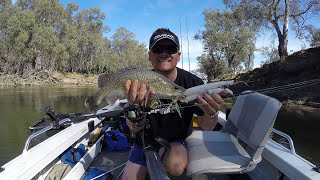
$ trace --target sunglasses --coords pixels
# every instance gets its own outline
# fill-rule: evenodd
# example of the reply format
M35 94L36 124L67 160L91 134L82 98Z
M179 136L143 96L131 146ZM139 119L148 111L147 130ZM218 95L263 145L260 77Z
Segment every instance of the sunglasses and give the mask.
M152 52L156 54L161 54L165 52L168 54L174 54L178 52L178 48L176 46L172 45L170 47L170 45L168 46L156 46L151 49Z

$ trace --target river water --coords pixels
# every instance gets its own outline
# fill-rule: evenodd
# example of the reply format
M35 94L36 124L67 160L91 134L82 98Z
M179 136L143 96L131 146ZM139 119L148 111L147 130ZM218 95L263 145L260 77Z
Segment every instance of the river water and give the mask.
M0 87L0 138L0 165L2 165L9 161L21 153L26 139L30 133L29 128L30 125L43 117L45 107L50 106L58 113L69 113L76 112L89 113L85 107L84 104L85 99L96 91L96 88L91 86L71 86L67 87L57 86L38 86L16 87ZM276 121L275 128L289 134L294 140L296 150L298 154L310 160L315 163L320 163L320 147L319 134L320 118L306 114L303 116L296 117L289 113L280 112Z

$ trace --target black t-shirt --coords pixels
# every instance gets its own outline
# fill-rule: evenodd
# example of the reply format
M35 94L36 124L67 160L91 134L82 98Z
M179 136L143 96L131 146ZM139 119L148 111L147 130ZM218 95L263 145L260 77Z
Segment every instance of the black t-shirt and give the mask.
M193 107L187 107L181 109L182 119L177 112L173 113L166 114L154 113L148 115L147 119L149 120L151 128L147 129L145 127L145 140L146 144L154 143L154 137L160 137L164 138L170 142L177 141L183 141L186 137L192 133L192 118L194 113L200 116L204 113L196 106ZM199 85L203 85L203 81L200 78L189 72L179 68L177 68L177 77L174 82L178 85L184 87L185 89ZM137 144L141 144L141 138L137 139ZM163 101L163 103L168 103L168 101Z

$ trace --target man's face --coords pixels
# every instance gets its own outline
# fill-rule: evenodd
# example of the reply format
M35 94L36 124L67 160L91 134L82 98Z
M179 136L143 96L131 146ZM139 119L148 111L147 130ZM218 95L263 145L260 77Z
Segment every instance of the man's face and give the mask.
M149 59L152 65L155 70L161 72L165 72L172 71L176 66L179 61L181 53L178 51L176 46L174 42L168 39L163 39L156 43L156 44L149 52Z

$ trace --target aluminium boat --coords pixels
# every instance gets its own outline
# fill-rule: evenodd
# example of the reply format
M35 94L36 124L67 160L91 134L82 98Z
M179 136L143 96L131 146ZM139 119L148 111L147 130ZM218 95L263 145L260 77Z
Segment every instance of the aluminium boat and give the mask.
M293 140L286 134L273 128L277 113L281 105L277 100L258 93L252 93L238 99L230 113L219 112L219 125L223 128L215 131L201 131L196 129L186 140L189 160L185 173L179 177L173 177L167 174L161 164L161 159L157 153L151 149L145 148L145 155L150 179L263 179L320 179L320 168L295 153ZM102 177L109 179L119 179L124 166L131 151L110 151L104 147L106 136L102 129L110 125L110 119L123 116L128 108L127 100L119 100L112 106L107 106L99 110L94 114L70 114L62 116L57 116L49 110L47 114L51 122L46 126L37 125L33 127L33 132L26 141L24 150L21 154L1 167L0 179L53 179L86 179L88 174L94 169L98 169L100 173L90 177L89 179L98 179ZM76 149L82 145L86 148L85 154L71 167L63 162L62 157L70 148ZM236 122L243 119L256 120L259 125L252 127L245 127L237 126ZM213 143L228 142L228 148L222 149L223 153L213 147ZM38 138L52 131L56 132L48 138ZM255 143L260 135L262 139L261 144L252 145L251 140ZM248 111L244 109L260 107L259 111ZM266 128L265 122L270 118L270 125ZM259 152L253 153L254 146ZM110 126L105 132L111 131ZM266 130L256 129L261 127ZM253 122L247 122L249 126ZM236 151L230 151L233 147ZM265 131L264 136L261 131Z

